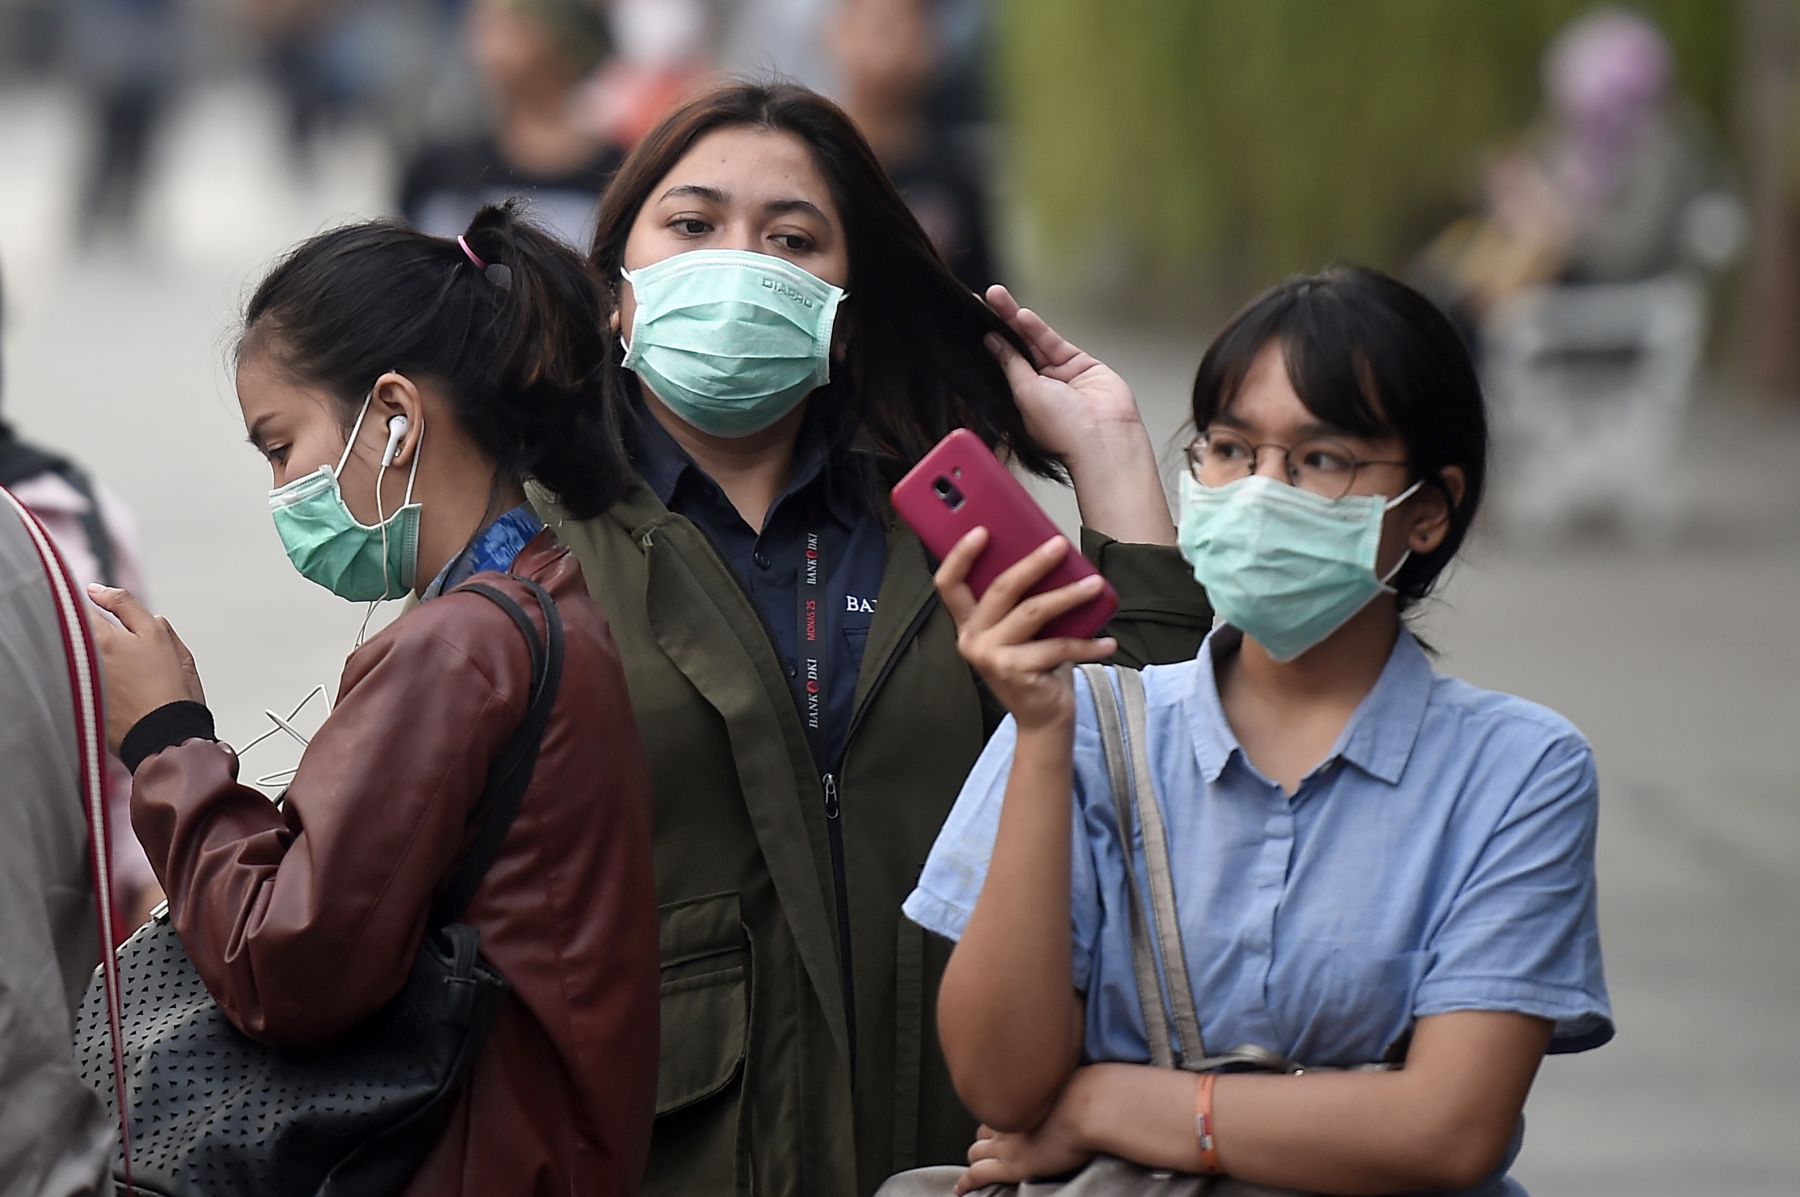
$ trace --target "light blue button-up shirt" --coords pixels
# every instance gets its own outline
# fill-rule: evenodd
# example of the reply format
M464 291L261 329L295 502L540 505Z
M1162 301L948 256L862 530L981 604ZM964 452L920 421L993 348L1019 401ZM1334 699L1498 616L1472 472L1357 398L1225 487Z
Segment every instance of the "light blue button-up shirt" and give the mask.
M1240 633L1221 627L1192 662L1147 669L1147 754L1167 825L1181 931L1206 1048L1217 1051L1252 1042L1312 1066L1376 1062L1421 1017L1466 1010L1519 1012L1553 1021L1551 1053L1593 1049L1613 1035L1598 938L1594 868L1597 786L1591 749L1569 722L1543 707L1437 675L1414 638L1402 629L1383 672L1327 756L1290 796L1251 766L1225 718L1215 678L1215 661L1236 650ZM1092 698L1078 676L1071 873L1075 988L1086 994L1085 1057L1090 1061L1147 1062L1149 1054L1133 974L1121 849ZM985 877L1017 739L1009 718L993 738L968 779L903 910L918 925L951 939L960 938ZM1141 839L1133 835L1136 867L1144 876Z

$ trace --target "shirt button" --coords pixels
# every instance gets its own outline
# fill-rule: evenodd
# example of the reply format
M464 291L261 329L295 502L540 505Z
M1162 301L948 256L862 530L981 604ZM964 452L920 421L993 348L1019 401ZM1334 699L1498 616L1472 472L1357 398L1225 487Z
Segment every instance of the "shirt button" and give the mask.
M793 678L797 677L797 665L791 660L785 662L786 670L789 677Z
M761 550L757 550L753 555L753 562L761 569L766 570L771 567L771 561L767 554Z

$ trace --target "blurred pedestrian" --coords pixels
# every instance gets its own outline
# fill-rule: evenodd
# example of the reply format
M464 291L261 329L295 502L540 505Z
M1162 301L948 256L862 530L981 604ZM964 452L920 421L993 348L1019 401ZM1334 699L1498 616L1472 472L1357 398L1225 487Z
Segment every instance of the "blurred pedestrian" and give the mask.
M23 440L16 432L0 404L0 485L9 489L43 524L80 584L103 583L147 594L135 519L122 500L67 455ZM141 846L129 829L130 774L116 758L109 755L105 763L105 788L118 832L111 839L112 898L120 933L139 925L163 897ZM0 279L0 330L4 330L4 287ZM0 368L0 401L5 400L4 371Z
M465 227L477 207L516 195L528 197L534 216L573 246L584 246L591 235L595 203L622 157L620 149L596 130L577 104L579 86L602 61L608 46L605 18L594 0L473 0L465 21L467 49L493 102L493 126L427 145L405 166L398 205L405 220L422 231L448 236Z
M263 68L279 103L283 137L292 174L303 182L312 176L320 140L358 116L387 116L392 91L415 80L417 40L429 36L407 21L404 0L232 0L242 8L261 55Z
M930 104L941 56L932 0L842 0L833 20L830 44L838 67L845 108L953 273L970 289L979 293L1000 280L989 235L986 192L981 177L964 162L961 150L936 119Z
M1706 251L1694 242L1696 202L1723 186L1722 163L1695 110L1676 87L1674 54L1661 30L1645 16L1622 9L1602 8L1582 17L1560 33L1545 52L1543 68L1544 113L1519 147L1500 153L1488 167L1481 210L1450 227L1425 250L1417 269L1420 284L1471 332L1500 301L1529 285L1549 283L1612 283L1644 280L1692 263Z
M143 196L151 171L157 138L169 108L180 63L180 0L71 0L66 9L70 70L87 103L90 143L77 198L77 232L85 246L108 234L130 243L138 234Z
M710 43L712 16L717 10L701 0L608 0L607 12L614 52L590 82L581 100L587 119L607 138L628 152L682 100L701 88L712 74L714 66Z
M81 1197L112 1192L107 1176L117 1140L102 1103L78 1076L69 1048L74 1014L100 954L75 702L63 620L83 618L75 594L60 616L46 558L11 499L0 497L0 778L0 1020L0 1192L33 1197Z
M169 914L191 961L226 1017L250 1038L281 1047L335 1043L382 1009L407 981L440 894L468 848L489 776L529 708L534 667L519 629L501 608L459 587L473 577L539 618L530 583L548 591L565 630L560 682L517 815L460 920L478 931L480 954L510 988L409 1194L633 1194L642 1170L652 1111L657 1037L656 929L649 840L650 786L615 644L572 556L523 504L522 478L539 477L584 515L608 505L626 481L619 440L592 386L606 352L599 286L577 255L506 207L483 209L465 233L447 240L381 221L344 226L302 243L260 282L247 306L235 377L246 428L274 475L269 506L290 559L303 577L354 603L409 594L421 600L348 658L337 703L306 749L280 809L236 779L237 758L216 741L195 665L172 630L123 589L97 589L94 600L123 622L99 631L108 689L108 734L134 772L133 819L169 896Z

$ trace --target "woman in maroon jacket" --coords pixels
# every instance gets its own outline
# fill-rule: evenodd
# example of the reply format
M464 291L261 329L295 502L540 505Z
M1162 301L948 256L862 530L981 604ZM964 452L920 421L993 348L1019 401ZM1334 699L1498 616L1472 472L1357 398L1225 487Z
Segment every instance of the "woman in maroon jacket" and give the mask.
M273 468L272 513L290 559L302 575L355 602L413 594L424 600L349 657L336 707L307 748L281 810L238 781L236 756L216 741L192 660L173 631L124 591L93 588L93 596L123 627L101 626L110 738L134 772L133 816L187 951L223 1011L246 1034L278 1046L327 1043L367 1019L402 987L421 942L433 897L456 868L490 769L524 716L533 673L523 637L500 607L455 587L475 573L537 615L523 577L549 591L566 630L562 679L529 788L502 848L464 916L511 990L441 1139L407 1191L420 1194L626 1194L635 1192L647 1149L657 1061L658 943L650 857L648 775L613 640L574 560L525 507L521 481L531 475L597 513L626 477L617 435L590 390L605 349L597 288L578 258L504 207L485 208L462 238L435 238L384 222L347 226L308 240L275 267L248 302L236 384L251 441Z

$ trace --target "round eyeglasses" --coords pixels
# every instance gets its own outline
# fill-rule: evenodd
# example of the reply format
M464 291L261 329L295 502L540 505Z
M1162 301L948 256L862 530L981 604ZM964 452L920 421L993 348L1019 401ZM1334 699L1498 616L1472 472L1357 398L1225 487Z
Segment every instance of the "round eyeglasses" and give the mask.
M1188 468L1195 480L1206 486L1223 486L1255 474L1261 450L1276 449L1284 454L1288 483L1326 499L1338 499L1351 492L1359 468L1375 465L1406 466L1404 460L1360 459L1346 443L1332 438L1312 438L1289 446L1273 443L1254 443L1246 437L1230 429L1212 428L1203 431L1188 448Z

